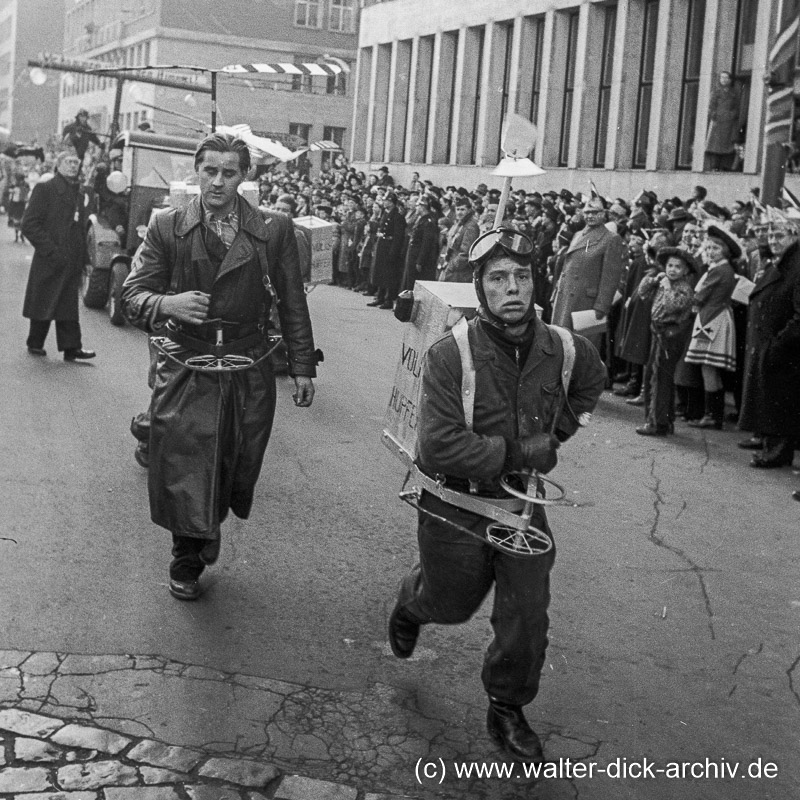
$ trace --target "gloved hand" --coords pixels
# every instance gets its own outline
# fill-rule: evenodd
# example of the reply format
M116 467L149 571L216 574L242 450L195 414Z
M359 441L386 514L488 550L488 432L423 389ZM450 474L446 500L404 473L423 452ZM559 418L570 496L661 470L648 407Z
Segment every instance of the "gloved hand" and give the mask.
M552 470L557 465L557 450L561 443L553 434L539 433L518 439L517 442L520 448L524 465L529 468L545 474Z

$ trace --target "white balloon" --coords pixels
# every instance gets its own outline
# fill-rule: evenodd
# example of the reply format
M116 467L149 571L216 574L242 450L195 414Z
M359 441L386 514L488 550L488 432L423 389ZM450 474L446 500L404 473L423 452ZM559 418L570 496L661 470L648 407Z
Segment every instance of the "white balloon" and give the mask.
M141 100L143 96L141 88L135 83L131 83L128 89L129 96L133 101L137 102Z
M130 184L129 176L122 172L117 170L114 170L106 177L106 185L110 191L116 194L120 194L128 188Z
M29 76L31 81L34 85L39 86L43 85L47 80L47 74L41 68L37 67L33 67L30 71Z
M193 108L197 106L197 101L192 93L188 93L184 98L183 102L188 106Z

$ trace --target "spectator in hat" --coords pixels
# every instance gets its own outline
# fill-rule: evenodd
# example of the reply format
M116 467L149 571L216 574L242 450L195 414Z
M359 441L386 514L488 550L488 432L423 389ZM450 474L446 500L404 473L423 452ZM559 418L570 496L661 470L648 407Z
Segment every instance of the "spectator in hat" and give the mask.
M572 314L577 311L594 310L597 321L606 320L624 268L625 247L620 237L605 227L606 211L602 199L594 192L582 208L586 227L577 233L570 243L555 293L552 318L553 323L573 330ZM603 339L603 334L594 334L587 337L599 350Z
M397 196L393 191L388 191L383 199L383 210L378 227L373 269L370 282L376 289L375 299L366 305L386 309L392 309L394 300L398 294L404 267L403 256L406 224L403 214L399 211Z
M672 245L677 247L681 241L683 230L687 223L694 219L683 206L678 206L670 211L665 224L666 229L669 233Z
M738 427L756 434L753 438L739 444L746 448L760 448L751 461L751 466L758 468L791 466L795 449L800 441L800 302L800 246L798 242L799 222L771 209L771 219L766 237L774 259L759 279L750 297L743 405Z
M418 201L417 206L418 213L411 229L405 260L405 266L401 290L407 290L412 289L416 280L422 280L431 281L436 279L436 269L439 253L439 228L437 222L437 215L440 208L438 201L423 194Z
M394 179L389 173L389 169L387 166L383 166L377 171L379 172L377 184L381 186L388 187L394 187L395 184Z
M464 197L457 197L455 201L455 222L448 233L444 257L444 268L438 279L450 282L472 282L472 270L468 261L468 255L470 247L480 234L479 226L469 200Z
M645 298L652 294L651 317L651 347L647 366L651 379L646 398L646 424L636 429L637 434L647 436L665 436L674 432L675 402L674 374L677 362L691 334L693 291L687 275L696 271L694 259L688 252L676 247L665 247L660 249L656 257L664 272L658 276L643 278L638 289L639 296Z
M688 422L693 427L722 429L724 418L724 391L722 379L722 371L735 371L735 330L730 301L737 281L732 263L742 255L742 250L737 240L722 227L714 224L707 226L702 255L709 268L695 287L695 307L697 314L685 362L701 365L705 397L705 413L701 419Z

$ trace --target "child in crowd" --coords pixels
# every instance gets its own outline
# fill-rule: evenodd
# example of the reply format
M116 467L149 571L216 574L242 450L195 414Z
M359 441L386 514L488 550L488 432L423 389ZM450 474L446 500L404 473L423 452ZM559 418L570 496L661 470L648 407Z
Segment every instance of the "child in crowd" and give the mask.
M664 270L664 274L644 276L637 291L642 299L653 297L651 316L651 345L647 371L652 377L645 406L646 414L646 424L636 429L637 434L648 436L665 436L674 432L675 368L691 334L693 314L693 290L688 276L698 270L695 260L688 251L675 247L662 247L657 254L657 260Z

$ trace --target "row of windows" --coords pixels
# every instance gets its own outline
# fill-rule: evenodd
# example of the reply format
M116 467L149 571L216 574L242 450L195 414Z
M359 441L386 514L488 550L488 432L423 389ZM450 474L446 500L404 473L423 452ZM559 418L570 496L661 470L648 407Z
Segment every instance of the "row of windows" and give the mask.
M311 123L307 123L289 122L289 134L296 136L308 145L310 137L312 125ZM332 141L341 146L344 140L345 128L334 126L324 126L322 139L325 141Z
M89 92L103 90L116 85L116 79L93 74L78 74L66 73L62 78L62 97L71 97ZM105 53L92 59L96 61L101 61L111 66L144 66L149 63L151 47L149 40L130 47L119 49Z
M428 116L414 125L414 137L424 144L410 155L413 162L451 163L453 154L457 163L478 163L482 73L490 68L498 79L500 109L492 108L485 133L488 144L486 157L500 159L501 124L509 109L513 21L504 21L493 25L492 64L485 63L487 50L484 25L467 29L465 72L471 70L462 95L459 153L452 154L450 141L454 123L455 79L458 31L443 32L438 90L441 114L447 124L447 146L428 142L427 130ZM675 169L691 169L693 162L706 4L706 0L688 0L686 34L673 46L680 48L681 78L678 114L665 120L667 139L671 130ZM650 130L660 1L639 0L641 22L637 52L637 74L626 77L635 92L635 120L632 140L622 142L629 152L620 154L619 164L635 169L646 169L648 151L652 149ZM590 92L598 92L595 98L583 96L593 118L583 120L583 128L595 134L588 155L581 144L583 166L605 167L617 23L617 4L603 6L597 34L601 43L601 57L592 63L596 82ZM551 67L551 86L554 75L560 92L555 131L549 121L547 130L558 134L558 148L547 159L557 166L568 167L577 68L579 8L571 8L561 12L557 33L562 46L554 47L555 60ZM545 16L525 17L523 33L516 112L538 123L543 55ZM747 109L758 0L737 0L730 69L742 93L742 108ZM419 75L433 74L433 35L419 38ZM425 78L418 78L417 97L432 95ZM398 143L392 137L392 147L402 159L406 142ZM378 58L386 61L392 45L380 45ZM373 142L372 158L382 155L382 141ZM410 52L411 40L397 43ZM370 49L365 50L366 58L371 60ZM405 80L398 70L397 82ZM414 81L409 73L406 85Z
M352 33L355 29L355 0L329 0L327 27L329 31L345 33ZM295 26L322 29L325 13L325 0L295 0Z

